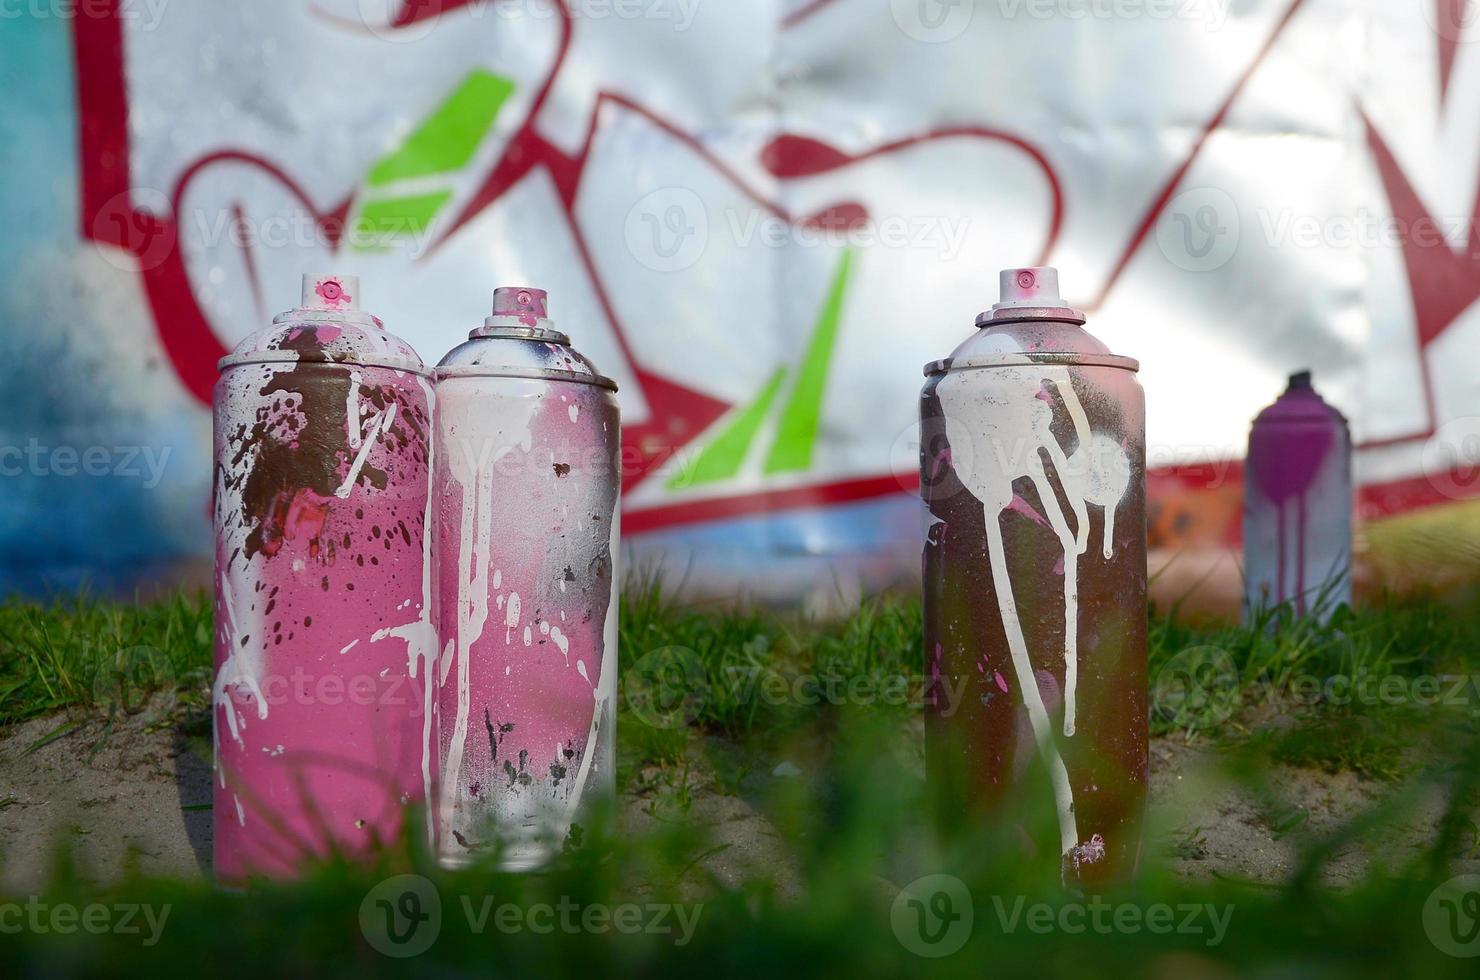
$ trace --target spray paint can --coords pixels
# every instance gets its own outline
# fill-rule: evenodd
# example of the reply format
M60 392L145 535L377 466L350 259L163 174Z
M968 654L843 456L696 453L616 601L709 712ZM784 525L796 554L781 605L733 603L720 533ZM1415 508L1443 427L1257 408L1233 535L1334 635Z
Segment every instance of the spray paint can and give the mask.
M444 865L459 867L496 851L505 869L528 869L544 863L576 831L590 805L614 797L614 737L617 641L620 422L614 383L600 374L548 317L546 292L521 286L496 289L492 315L436 369L438 420L436 475L441 657L439 664L439 849Z
M432 775L429 668L436 658L428 546L432 420L430 376L413 350L359 308L359 281L347 276L304 276L302 306L279 316L224 358L214 392L215 666L213 691L215 757L215 873L222 882L240 882L251 876L288 877L317 857L362 855L399 837L406 807L429 798Z
M1351 598L1352 474L1351 440L1346 419L1314 390L1309 370L1291 375L1285 393L1256 416L1251 428L1244 480L1245 620L1282 603L1290 603L1298 615L1316 614L1324 618Z
M1015 806L1046 806L1050 793L1055 821L1034 844L1036 853L1055 856L1067 884L1092 888L1126 878L1139 862L1148 762L1144 400L1133 359L1117 356L1081 328L1086 318L1059 298L1057 272L1050 268L1021 268L1001 272L1001 302L977 318L978 332L945 359L928 364L922 397L921 482L929 520L923 554L927 698L926 741L928 778L985 820L1009 818Z

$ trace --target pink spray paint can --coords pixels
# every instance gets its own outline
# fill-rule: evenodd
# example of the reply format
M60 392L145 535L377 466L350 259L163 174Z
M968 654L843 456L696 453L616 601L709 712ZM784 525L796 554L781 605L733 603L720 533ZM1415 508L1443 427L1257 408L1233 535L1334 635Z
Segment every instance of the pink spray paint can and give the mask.
M305 276L301 307L276 317L271 327L247 338L222 363L214 395L216 560L214 722L215 757L214 861L217 880L237 884L253 876L290 877L316 858L362 855L399 837L407 807L428 800L432 781L430 668L436 653L428 546L433 391L427 371L413 350L359 308L359 284L352 276Z
M1316 614L1324 618L1351 597L1352 485L1352 455L1348 425L1342 414L1323 400L1312 387L1310 371L1291 374L1286 392L1256 417L1251 428L1244 480L1245 619L1282 603L1290 603L1297 615Z
M439 851L446 866L463 866L495 852L506 870L539 867L571 837L591 804L613 798L619 535L618 517L620 421L614 388L548 319L545 291L521 287L496 290L492 315L436 369L437 423L436 487L441 655L438 663Z
M968 812L983 821L1020 821L1036 852L1059 868L1067 884L1093 889L1128 877L1138 864L1148 769L1147 632L1144 402L1133 359L1114 355L1081 327L1086 319L1060 299L1055 269L1026 267L1001 273L1001 302L977 318L978 331L947 358L930 364L922 397L921 485L930 518L923 553L927 697L926 744L928 779ZM1031 818L1035 811L1054 816L1043 824Z

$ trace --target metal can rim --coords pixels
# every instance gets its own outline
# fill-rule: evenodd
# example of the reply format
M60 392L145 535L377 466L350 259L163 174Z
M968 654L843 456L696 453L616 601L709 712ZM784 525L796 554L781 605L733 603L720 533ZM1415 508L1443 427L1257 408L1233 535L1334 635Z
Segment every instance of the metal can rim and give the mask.
M433 373L423 364L395 358L370 355L338 359L315 354L288 357L279 352L254 352L256 353L226 355L217 362L218 373L234 366L275 363L292 364L321 364L348 367L375 367L386 368L431 378Z
M960 370L964 370L1048 364L1071 367L1086 366L1117 368L1135 373L1139 371L1139 363L1136 359L1119 355L1107 355L1070 352L1024 352L1005 355L980 355L953 360L949 358L935 360L925 365L924 374L928 377Z
M569 336L559 330L524 326L491 326L486 324L469 332L469 339L521 339L555 344L568 347L572 346ZM490 320L499 319L490 316Z
M1019 322L1044 321L1064 322L1083 326L1087 321L1085 314L1078 310L1068 307L1012 307L999 309L995 308L978 314L974 322L979 329Z
M492 369L477 365L455 365L435 368L432 374L437 381L446 378L514 378L534 380L556 380L590 385L614 392L618 391L617 383L601 375L586 375L554 369Z

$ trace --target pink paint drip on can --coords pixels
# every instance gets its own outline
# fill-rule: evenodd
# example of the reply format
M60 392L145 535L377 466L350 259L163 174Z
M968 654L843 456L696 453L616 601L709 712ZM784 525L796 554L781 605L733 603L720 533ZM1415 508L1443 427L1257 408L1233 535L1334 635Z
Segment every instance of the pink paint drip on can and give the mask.
M1287 602L1298 615L1314 614L1324 618L1351 598L1350 570L1353 502L1351 441L1346 419L1314 390L1310 371L1291 374L1285 393L1256 416L1250 432L1244 484L1245 619Z
M549 318L544 290L508 286L495 291L492 315L438 365L436 485L440 651L438 664L439 852L446 866L461 866L495 855L504 869L521 870L540 866L574 834L590 807L614 797L614 737L617 641L620 421L614 385L577 352Z
M272 326L247 338L225 359L214 393L215 673L213 688L215 760L214 863L217 880L235 885L254 877L291 877L317 859L364 856L401 836L406 809L429 800L433 777L430 669L436 652L428 545L433 392L428 373L414 351L358 306L359 283L351 276L305 276L301 306L275 318Z

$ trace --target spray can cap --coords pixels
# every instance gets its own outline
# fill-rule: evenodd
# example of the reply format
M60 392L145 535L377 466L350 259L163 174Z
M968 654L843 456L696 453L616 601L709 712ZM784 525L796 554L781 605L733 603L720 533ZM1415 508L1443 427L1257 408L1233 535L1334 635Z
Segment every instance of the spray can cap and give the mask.
M1023 267L1003 270L999 273L1000 300L991 310L977 317L977 326L1031 319L1059 320L1082 324L1086 321L1082 313L1069 307L1060 295L1057 269L1050 267Z
M245 337L232 352L218 362L219 369L250 363L313 362L382 367L424 375L429 371L410 344L385 331L380 319L362 308L359 302L360 285L358 277L338 274L308 274L302 276L299 306L275 315L271 326Z
M531 287L496 287L493 297L493 316L514 316L526 321L527 325L533 327L540 319L548 319L548 296L545 290Z
M1305 369L1289 374L1285 390L1273 403L1259 412L1255 419L1255 425L1279 423L1318 423L1325 424L1334 419L1344 425L1346 421L1341 412L1326 401L1314 388L1311 370Z
M492 312L481 326L470 331L468 342L458 345L444 357L437 367L437 378L475 377L531 378L593 385L615 391L617 384L602 375L589 360L570 346L570 338L558 330L548 315L548 296L545 290L526 286L506 286L496 288L493 295Z
M556 329L548 314L548 296L546 290L525 286L505 286L494 289L492 314L485 319L483 327L473 330L469 337L509 336L549 341L569 346L569 338Z
M349 312L359 310L359 277L330 274L305 274L302 278L300 308L305 309Z

